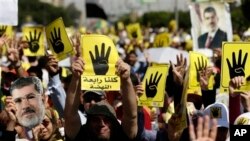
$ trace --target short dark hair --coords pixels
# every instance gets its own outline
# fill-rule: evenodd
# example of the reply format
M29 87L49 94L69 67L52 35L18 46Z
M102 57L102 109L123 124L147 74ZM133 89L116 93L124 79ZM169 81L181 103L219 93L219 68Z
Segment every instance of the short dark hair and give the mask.
M11 85L10 90L10 92L11 96L14 89L18 89L29 85L34 84L35 89L38 93L39 91L39 94L43 94L43 86L41 81L38 77L32 76L28 76L30 77L21 77L14 81Z
M210 6L208 8L207 6L204 10L204 14L207 13L214 13L216 16L216 11L214 7Z

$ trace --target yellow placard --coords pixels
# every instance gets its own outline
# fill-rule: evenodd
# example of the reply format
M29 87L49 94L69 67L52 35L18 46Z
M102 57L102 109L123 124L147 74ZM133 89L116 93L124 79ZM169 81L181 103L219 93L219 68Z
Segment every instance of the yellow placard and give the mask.
M27 26L28 27L23 27L22 30L24 40L26 40L28 42L29 48L27 48L23 49L25 57L26 56L44 56L45 54L44 37L44 28L41 26L37 26L33 27Z
M64 23L62 18L60 17L52 22L48 25L47 25L45 29L46 33L47 43L48 41L49 48L52 52L58 59L59 61L64 59L70 56L75 54L74 50L69 39L65 29Z
M142 84L144 91L143 95L139 98L138 105L141 106L143 105L157 107L163 107L165 92L166 78L168 73L169 65L161 65L157 66L152 66L148 67L148 68L142 82Z
M190 64L189 78L188 93L196 94L201 95L201 91L199 79L199 72L209 66L209 61L208 57L200 53L191 51L189 54ZM209 89L211 89L211 85L210 83ZM209 83L211 81L210 79Z
M3 37L1 36L5 34L7 37L8 38L12 38L13 36L13 27L8 25L0 25L0 37ZM2 55L5 55L7 52L7 47L8 46L4 45L2 47Z
M124 23L122 22L118 22L117 24L118 30L123 30L124 28Z
M118 60L119 57L118 52L113 42L109 37L102 35L95 35L91 34L93 35L82 35L82 39L81 40L83 44L82 49L83 47L83 58L85 61L85 69L83 74L81 77L81 89L84 90L120 90L120 77L115 73L116 71L115 65Z
M4 34L9 38L11 38L13 35L13 27L8 25L0 25L0 37Z
M249 91L250 89L250 60L248 54L250 51L250 42L224 42L223 44L222 51L222 55L221 80L221 84L220 92L228 92L229 83L231 78L238 76L243 76L245 77L245 81L243 85L238 91Z
M135 24L131 24L127 26L126 27L128 33L128 37L131 39L142 39L142 32L140 26L140 24L138 23L133 23Z
M170 42L171 39L169 34L167 33L162 33L160 34L155 37L154 44L153 46L156 47L168 47L169 46L171 41Z

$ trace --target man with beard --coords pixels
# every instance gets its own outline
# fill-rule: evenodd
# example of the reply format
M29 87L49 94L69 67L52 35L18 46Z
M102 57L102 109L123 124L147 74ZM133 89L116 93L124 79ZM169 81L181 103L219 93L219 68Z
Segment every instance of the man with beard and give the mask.
M203 15L204 16L204 20L205 24L209 31L203 34L198 37L198 44L199 48L208 48L212 49L217 48L221 48L222 44L223 41L227 41L227 33L221 30L218 26L219 21L219 17L217 15L216 11L214 7L209 7L205 8Z
M3 135L1 140L6 140L10 141L15 139L16 134L15 127L17 123L24 127L27 132L25 133L31 133L31 136L27 135L27 139L31 140L33 139L31 129L41 123L42 123L45 113L44 95L43 90L42 84L39 78L35 77L22 77L13 82L10 88L10 92L11 96L6 98L6 105L5 109L7 112L9 117L9 121L7 125L6 131L3 132Z

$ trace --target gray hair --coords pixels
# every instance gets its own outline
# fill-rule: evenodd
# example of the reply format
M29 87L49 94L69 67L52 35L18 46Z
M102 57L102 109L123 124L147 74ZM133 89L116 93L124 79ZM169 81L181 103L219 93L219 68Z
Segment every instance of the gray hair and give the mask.
M34 84L35 89L38 93L39 91L39 94L43 94L43 86L41 81L38 77L32 76L28 76L30 77L21 77L14 81L11 85L10 90L10 92L11 96L14 89L19 89L26 86L33 84Z

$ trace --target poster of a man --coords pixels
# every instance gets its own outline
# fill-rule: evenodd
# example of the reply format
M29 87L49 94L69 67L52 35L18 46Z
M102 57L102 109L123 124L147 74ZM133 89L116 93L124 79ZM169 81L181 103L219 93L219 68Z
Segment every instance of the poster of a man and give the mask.
M204 19L204 21L209 31L203 34L198 37L198 46L201 48L217 48L221 47L221 45L223 41L227 41L227 33L223 31L218 27L218 23L219 19L216 12L215 8L211 6L205 8L203 15Z
M205 3L196 3L192 5L190 9L192 25L192 33L194 41L194 50L205 49L210 49L221 48L224 41L232 41L232 28L230 14L229 8L227 4L219 2L209 2Z

